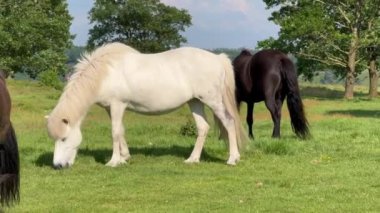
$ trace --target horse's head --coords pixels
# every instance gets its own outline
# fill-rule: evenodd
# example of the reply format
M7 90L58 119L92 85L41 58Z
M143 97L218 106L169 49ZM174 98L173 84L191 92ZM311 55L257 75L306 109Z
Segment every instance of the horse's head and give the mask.
M71 124L67 118L62 118L49 116L47 119L48 132L50 137L55 140L55 145L53 162L54 168L58 169L67 167L71 166L74 162L77 152L79 146L82 140L82 137L80 129L80 122L77 122L77 124Z

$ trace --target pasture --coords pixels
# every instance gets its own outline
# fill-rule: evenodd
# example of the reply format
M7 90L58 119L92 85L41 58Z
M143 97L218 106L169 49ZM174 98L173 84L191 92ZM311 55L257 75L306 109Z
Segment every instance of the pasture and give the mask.
M269 113L262 103L255 105L255 140L251 142L248 150L241 153L241 160L237 166L227 166L228 152L225 144L218 140L212 129L207 139L200 163L189 165L182 162L190 155L195 139L190 136L182 136L179 129L193 118L187 106L164 116L144 116L129 112L125 114L126 137L132 157L129 163L116 168L111 168L104 165L111 157L112 152L110 120L104 110L96 106L92 107L83 124L83 140L75 164L69 169L55 171L52 167L54 141L48 138L44 116L56 105L60 92L28 81L19 81L9 80L8 86L13 99L12 118L19 142L21 165L21 203L4 211L9 212L375 212L380 211L380 100L367 100L362 88L358 87L357 98L351 101L343 101L340 87L325 87L303 84L302 90L307 116L311 125L312 139L305 141L299 140L291 131L287 109L283 108L283 118L281 126L282 136L280 140L271 138L272 124ZM240 115L245 115L245 104Z

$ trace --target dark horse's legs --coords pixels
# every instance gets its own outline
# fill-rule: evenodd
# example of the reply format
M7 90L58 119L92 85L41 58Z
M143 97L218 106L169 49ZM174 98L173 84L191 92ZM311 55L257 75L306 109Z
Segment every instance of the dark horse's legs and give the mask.
M270 112L274 125L272 136L274 138L279 138L280 136L280 129L281 115L281 111L282 105L284 98L277 97L276 99L273 97L271 97L265 100L265 102L266 106Z
M254 137L252 128L253 124L253 114L254 102L247 102L247 114L246 121L248 125L249 137L253 139Z

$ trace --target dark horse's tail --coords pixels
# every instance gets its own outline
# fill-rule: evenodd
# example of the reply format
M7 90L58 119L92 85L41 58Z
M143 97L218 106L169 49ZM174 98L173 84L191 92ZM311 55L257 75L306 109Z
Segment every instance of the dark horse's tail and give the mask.
M8 206L14 202L18 202L19 200L20 171L19 161L19 157L17 141L15 133L11 124L9 127L4 138L0 142L0 202L2 206L6 205Z
M287 88L288 93L287 94L287 104L289 112L291 119L291 123L294 133L300 138L305 139L310 137L309 125L307 119L306 119L303 105L300 94L295 67L291 60L287 58L282 58L281 61L282 66L281 71L283 77L285 81L285 85Z

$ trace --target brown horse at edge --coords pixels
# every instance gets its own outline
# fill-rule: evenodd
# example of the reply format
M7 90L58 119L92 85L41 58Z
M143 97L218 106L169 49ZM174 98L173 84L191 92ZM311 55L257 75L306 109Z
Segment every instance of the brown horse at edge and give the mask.
M16 135L10 120L11 105L11 101L9 93L6 86L5 77L4 73L0 70L0 204L3 206L8 206L13 203L19 201L20 174L19 155L17 142Z

